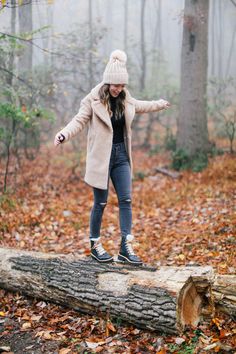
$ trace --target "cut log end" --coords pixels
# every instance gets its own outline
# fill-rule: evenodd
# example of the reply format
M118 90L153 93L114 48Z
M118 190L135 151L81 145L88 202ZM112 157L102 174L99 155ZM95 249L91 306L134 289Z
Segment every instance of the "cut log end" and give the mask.
M181 306L180 313L180 320L179 324L182 328L183 329L186 325L197 326L200 321L201 312L202 306L202 299L197 292L196 288L193 282L191 281L187 284L183 290L181 295L179 299L179 306Z

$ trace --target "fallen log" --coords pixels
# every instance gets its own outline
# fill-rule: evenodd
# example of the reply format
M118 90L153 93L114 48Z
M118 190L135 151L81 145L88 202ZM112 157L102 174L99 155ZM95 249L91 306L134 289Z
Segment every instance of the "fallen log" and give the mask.
M54 255L35 252L29 252L12 249L0 248L0 287L12 291L21 292L29 296L51 301L89 314L108 314L113 318L115 317L140 327L168 333L175 333L183 331L186 325L197 325L203 316L211 316L213 305L211 301L210 291L214 278L212 267L159 267L161 268L123 266L116 263L112 264L100 264L90 258L77 259L67 255Z
M221 311L230 315L236 316L236 275L216 275L214 283L212 288L212 292L214 299L215 304L217 308Z

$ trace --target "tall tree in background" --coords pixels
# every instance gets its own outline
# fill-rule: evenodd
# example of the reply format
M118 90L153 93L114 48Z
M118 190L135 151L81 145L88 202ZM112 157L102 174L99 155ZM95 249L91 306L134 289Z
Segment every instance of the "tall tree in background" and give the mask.
M152 79L152 85L155 92L158 88L158 83L160 79L158 80L157 81L157 77L161 78L160 77L161 64L163 60L163 54L162 41L163 43L162 36L162 0L155 0L154 3L156 15L156 20L155 27L153 32L152 49L152 64L151 69Z
M208 22L209 0L185 0L182 47L181 60L181 72L180 115L177 120L177 148L185 151L188 155L193 156L200 152L205 153L209 150L209 146L207 120L206 93L207 79L208 53Z
M18 7L19 23L19 30L22 36L28 33L31 33L33 29L32 16L32 1L26 0L22 0L21 4L22 5ZM22 54L19 58L19 70L20 72L25 74L27 72L31 74L32 70L32 68L33 48L31 44L27 44L29 45L26 45Z
M212 77L215 76L215 22L216 14L215 16L216 10L216 2L213 0L211 0L211 36L211 75Z
M141 0L141 68L140 87L140 88L142 92L145 88L146 67L146 59L145 40L145 10L146 0Z
M12 5L11 12L11 35L13 35L14 36L16 32L16 0L11 0L11 7ZM13 49L10 53L9 62L9 70L12 74L13 72L14 64L14 60L15 54ZM9 86L10 88L13 84L13 75L8 75L7 78L7 83Z
M92 55L93 47L93 29L92 22L93 18L92 13L92 0L89 0L89 9L88 7L89 13L89 49L89 69L88 67L89 73L89 81L90 89L92 89L93 85L93 68Z
M127 48L128 36L128 0L124 0L124 51L127 52Z

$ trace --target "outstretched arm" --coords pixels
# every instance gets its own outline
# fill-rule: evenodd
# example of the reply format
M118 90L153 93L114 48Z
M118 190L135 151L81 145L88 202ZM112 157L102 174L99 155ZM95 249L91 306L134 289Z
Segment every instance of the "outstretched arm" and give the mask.
M56 146L68 140L74 136L82 130L91 118L92 114L92 110L89 97L85 97L81 102L80 108L79 111L72 119L61 131L56 134L54 141L54 145Z
M170 103L167 101L163 99L162 99L155 101L146 101L134 99L135 108L135 112L138 113L144 113L160 111L160 110L167 109L169 106L170 108Z

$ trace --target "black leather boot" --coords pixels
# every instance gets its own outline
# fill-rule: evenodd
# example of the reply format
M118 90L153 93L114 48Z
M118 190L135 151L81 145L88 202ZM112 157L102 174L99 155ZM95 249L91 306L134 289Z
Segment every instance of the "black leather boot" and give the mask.
M120 251L118 257L118 261L120 261L135 265L142 265L142 262L137 255L136 256L132 248L131 243L134 237L132 236L134 235L127 234L129 235L125 236L122 237Z
M98 239L94 241L93 240L89 241L91 242L91 256L99 262L105 263L107 262L111 262L113 261L113 257L108 254L104 249L100 241L100 238L98 238Z

